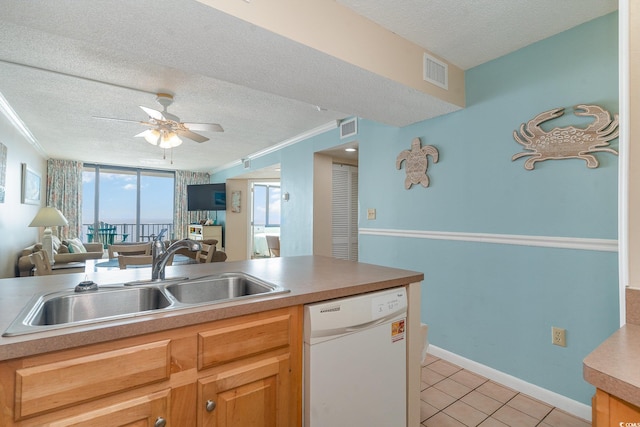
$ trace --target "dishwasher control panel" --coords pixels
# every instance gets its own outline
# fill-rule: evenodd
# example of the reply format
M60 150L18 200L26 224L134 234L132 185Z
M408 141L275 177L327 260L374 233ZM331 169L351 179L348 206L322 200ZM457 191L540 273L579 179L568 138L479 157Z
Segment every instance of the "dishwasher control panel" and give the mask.
M407 305L407 298L406 289L401 287L343 298L306 305L304 312L304 322L305 338L308 342L325 337L347 334L380 322L406 317Z
M406 296L405 289L402 288L391 293L384 293L378 296L373 297L371 306L372 312L372 318L375 319L395 314L399 311L406 311Z

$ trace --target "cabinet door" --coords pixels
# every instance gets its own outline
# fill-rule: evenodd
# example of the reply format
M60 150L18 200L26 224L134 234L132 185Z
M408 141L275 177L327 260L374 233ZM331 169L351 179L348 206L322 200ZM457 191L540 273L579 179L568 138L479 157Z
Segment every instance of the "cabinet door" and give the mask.
M230 369L200 380L198 394L198 427L235 427L240 426L263 427L288 427L289 391L289 355L273 357Z
M594 416L592 422L594 427L616 427L629 424L634 425L640 421L640 408L607 393L597 388L592 404Z
M50 423L49 426L55 427L163 427L164 425L163 420L169 420L169 400L170 390L165 390L154 393L88 412Z

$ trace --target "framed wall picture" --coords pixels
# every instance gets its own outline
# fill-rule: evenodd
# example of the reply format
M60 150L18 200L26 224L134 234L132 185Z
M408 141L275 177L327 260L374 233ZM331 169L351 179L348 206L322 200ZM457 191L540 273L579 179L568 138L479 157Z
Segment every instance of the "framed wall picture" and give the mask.
M24 162L22 165L22 190L21 192L23 204L32 204L39 205L41 200L41 176L28 167Z
M232 192L231 205L231 211L237 213L241 212L241 191L234 191Z

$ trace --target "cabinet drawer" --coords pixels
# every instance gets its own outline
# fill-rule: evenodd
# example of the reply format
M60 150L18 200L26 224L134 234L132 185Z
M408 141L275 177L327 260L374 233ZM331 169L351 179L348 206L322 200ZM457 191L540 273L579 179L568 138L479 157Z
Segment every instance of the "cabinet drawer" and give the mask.
M283 315L242 322L204 332L198 333L198 369L205 369L228 362L290 345L291 317L288 313Z
M104 396L148 384L169 379L170 373L170 339L106 352L17 370L16 375L15 418L20 419Z
M169 402L170 390L168 389L151 394L146 395L75 416L50 423L49 427L139 427L153 427L158 419L161 418L168 421L170 415L169 410L170 406Z

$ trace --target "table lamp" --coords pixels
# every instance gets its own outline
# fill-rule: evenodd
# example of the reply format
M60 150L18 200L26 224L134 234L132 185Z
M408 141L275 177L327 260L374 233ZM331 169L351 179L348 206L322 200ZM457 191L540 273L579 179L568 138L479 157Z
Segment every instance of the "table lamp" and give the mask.
M43 248L47 253L51 264L54 264L52 233L51 226L64 226L68 225L68 221L59 210L53 207L42 207L29 225L29 227L45 227L42 242Z

